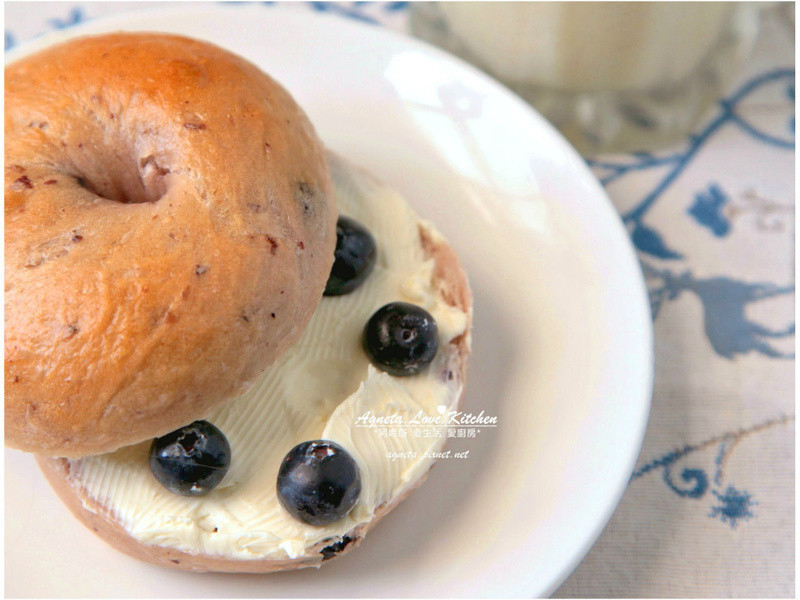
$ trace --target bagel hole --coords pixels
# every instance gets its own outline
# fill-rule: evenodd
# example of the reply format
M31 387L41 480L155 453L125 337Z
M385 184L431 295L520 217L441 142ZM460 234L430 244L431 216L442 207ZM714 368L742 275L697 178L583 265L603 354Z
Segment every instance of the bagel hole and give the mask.
M73 176L78 184L93 194L104 199L125 204L153 203L163 197L167 190L167 180L170 170L159 165L154 156L149 155L139 159L138 163L127 161L115 155L107 165L81 165L80 174Z

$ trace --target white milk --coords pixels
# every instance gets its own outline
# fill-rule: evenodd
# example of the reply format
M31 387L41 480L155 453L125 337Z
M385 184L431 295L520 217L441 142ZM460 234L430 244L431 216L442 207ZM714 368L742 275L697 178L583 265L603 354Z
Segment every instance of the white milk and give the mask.
M669 84L688 76L701 62L724 32L735 2L443 2L438 6L452 35L456 36L478 64L506 82L542 86L564 91L641 90Z

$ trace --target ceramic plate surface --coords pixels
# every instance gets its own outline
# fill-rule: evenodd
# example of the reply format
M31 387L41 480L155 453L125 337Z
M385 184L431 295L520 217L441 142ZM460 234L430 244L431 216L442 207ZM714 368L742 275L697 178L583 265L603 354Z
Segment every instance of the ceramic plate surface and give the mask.
M498 84L466 64L413 39L380 28L326 15L237 4L202 11L140 13L101 21L41 38L8 54L8 60L65 37L120 29L170 31L210 40L250 59L285 85L306 110L327 145L401 190L422 216L436 224L462 258L475 294L474 349L463 408L498 416L497 428L478 430L475 438L450 440L452 450L469 451L467 458L440 460L425 483L369 534L359 549L319 569L267 575L192 574L144 564L115 551L78 523L49 489L30 456L7 449L5 456L5 579L7 596L71 597L538 596L550 594L584 556L611 515L627 483L640 448L649 410L652 372L652 334L646 292L632 246L615 210L581 158L544 119Z

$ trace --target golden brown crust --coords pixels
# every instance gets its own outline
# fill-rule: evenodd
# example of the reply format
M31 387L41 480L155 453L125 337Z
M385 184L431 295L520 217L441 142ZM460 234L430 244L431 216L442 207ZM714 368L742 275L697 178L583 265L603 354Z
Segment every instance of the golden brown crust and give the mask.
M209 44L172 35L122 33L76 39L17 61L5 70L5 421L7 445L44 455L76 457L104 452L165 433L202 416L220 402L238 393L301 335L321 297L334 255L336 210L324 150L305 114L279 85L247 61Z
M195 571L266 573L292 569L320 566L324 560L322 550L327 547L335 547L337 551L328 553L332 559L348 552L359 544L368 531L427 478L428 471L419 477L408 490L392 502L378 507L372 520L341 537L321 542L306 555L293 559L236 560L216 556L191 554L173 549L142 544L129 535L103 505L87 495L69 475L69 460L37 457L37 462L56 493L80 521L120 551L141 560L169 567ZM458 307L467 314L467 331L440 350L448 353L446 368L454 373L452 409L457 410L465 380L468 359L471 349L472 296L466 276L452 248L436 233L425 225L420 223L420 239L426 254L435 260L434 281L442 298L450 305Z

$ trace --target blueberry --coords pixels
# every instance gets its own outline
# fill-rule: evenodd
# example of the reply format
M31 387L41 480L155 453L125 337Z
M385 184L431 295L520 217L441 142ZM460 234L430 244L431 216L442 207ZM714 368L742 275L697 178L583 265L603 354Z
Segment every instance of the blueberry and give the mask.
M434 358L438 349L438 334L437 325L433 317L421 307L406 302L395 302L386 305L376 311L366 324L363 336L363 346L372 363L378 368L396 376L404 376L416 374L425 368Z
M150 467L156 479L171 492L187 496L198 496L206 494L220 483L229 468L231 457L231 448L224 434L215 426L207 421L198 420L164 436L153 440L150 452Z
M376 261L376 243L370 232L357 222L347 217L339 216L337 223L337 239L333 265L323 295L330 296L343 295L351 292L361 285L373 268Z
M277 481L277 494L280 503L293 517L311 525L326 525L339 520L346 516L357 502L361 489L360 473L356 462L346 450L334 442L325 440L314 440L301 443L290 450L283 460L279 469Z

